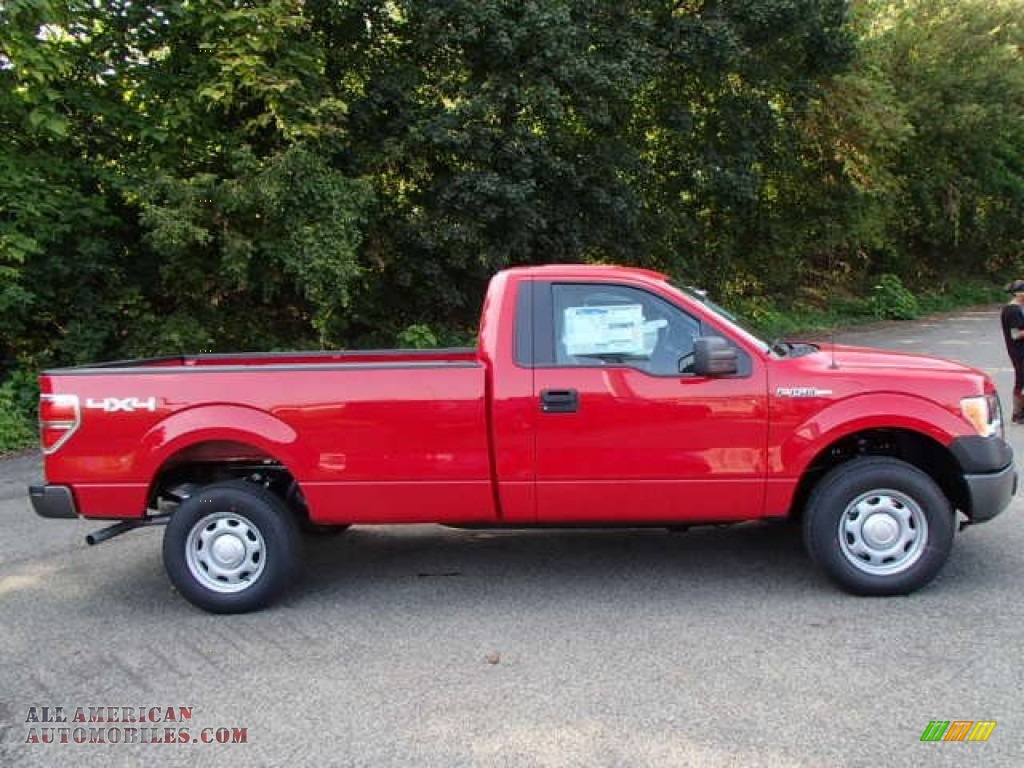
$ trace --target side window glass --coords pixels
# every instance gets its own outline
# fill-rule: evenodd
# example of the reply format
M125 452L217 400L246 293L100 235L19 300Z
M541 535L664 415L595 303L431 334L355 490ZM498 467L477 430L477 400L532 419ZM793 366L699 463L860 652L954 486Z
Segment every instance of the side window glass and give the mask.
M552 288L555 342L555 364L561 366L582 366L629 365L654 375L675 376L685 373L693 358L694 338L699 335L699 322L661 298L642 290L625 286L585 284L554 284Z

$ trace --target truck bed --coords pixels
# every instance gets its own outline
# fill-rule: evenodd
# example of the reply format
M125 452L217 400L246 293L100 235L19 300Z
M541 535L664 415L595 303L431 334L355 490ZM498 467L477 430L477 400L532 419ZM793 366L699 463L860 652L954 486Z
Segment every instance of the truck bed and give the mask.
M83 514L90 517L127 518L144 515L154 477L178 466L215 457L258 462L272 459L283 465L300 484L314 522L359 523L421 522L442 519L475 521L492 520L495 513L490 471L486 392L487 370L474 349L445 349L176 356L144 360L131 360L46 371L40 380L43 396L74 396L80 423L59 450L46 457L50 481L72 483Z

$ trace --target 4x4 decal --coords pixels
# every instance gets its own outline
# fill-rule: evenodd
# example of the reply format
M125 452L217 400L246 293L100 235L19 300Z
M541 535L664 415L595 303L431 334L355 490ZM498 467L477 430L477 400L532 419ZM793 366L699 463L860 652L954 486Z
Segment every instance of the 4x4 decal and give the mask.
M147 410L154 413L157 409L157 398L153 397L142 399L134 397L120 398L109 397L100 399L94 398L87 398L85 402L85 408L102 410L109 413L118 412L133 412L139 410Z

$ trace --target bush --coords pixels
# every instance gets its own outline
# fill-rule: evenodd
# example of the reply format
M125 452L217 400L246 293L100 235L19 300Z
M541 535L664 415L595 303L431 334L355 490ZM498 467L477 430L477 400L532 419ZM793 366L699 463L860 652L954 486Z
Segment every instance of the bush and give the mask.
M445 326L437 327L422 323L416 323L408 326L396 334L395 339L400 348L413 349L431 349L457 347L477 347L477 332L475 328L469 328L461 326Z
M35 376L25 371L17 371L0 386L0 454L25 448L34 444L37 439L37 429L35 425L35 410L38 394Z
M397 334L397 342L402 348L415 349L426 349L435 348L439 346L437 335L429 325L423 324L414 324L407 327Z
M873 288L869 302L874 316L880 319L910 320L919 316L920 308L917 299L903 284L898 276L889 273L881 275L877 284Z

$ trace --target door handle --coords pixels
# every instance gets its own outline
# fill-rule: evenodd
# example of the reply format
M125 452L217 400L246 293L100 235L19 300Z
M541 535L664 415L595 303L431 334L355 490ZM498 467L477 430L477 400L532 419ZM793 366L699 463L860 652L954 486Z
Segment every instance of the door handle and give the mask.
M577 390L573 389L548 389L541 391L540 395L541 401L541 410L546 413L568 413L577 412L579 408L579 394Z

